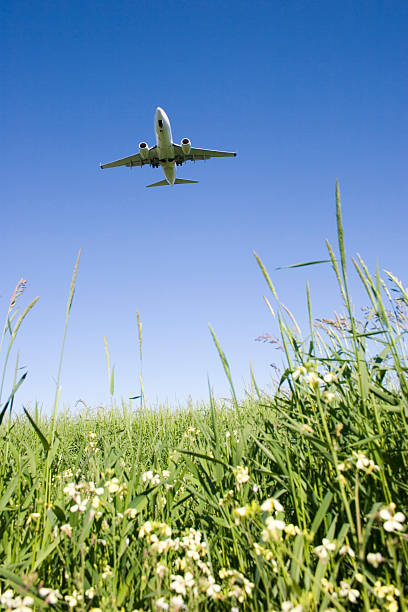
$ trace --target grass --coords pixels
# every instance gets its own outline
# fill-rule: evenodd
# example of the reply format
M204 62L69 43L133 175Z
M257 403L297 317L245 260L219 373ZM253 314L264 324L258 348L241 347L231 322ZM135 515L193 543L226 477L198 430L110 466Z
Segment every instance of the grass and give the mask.
M369 610L406 611L408 606L408 547L406 521L408 506L408 435L407 332L408 292L390 272L370 274L361 257L352 262L366 291L369 307L362 322L356 318L349 293L339 194L337 189L338 257L327 243L328 253L344 305L344 315L331 319L314 319L308 292L309 330L303 337L290 311L282 305L260 257L255 256L276 303L268 307L279 323L287 367L273 396L262 393L252 376L253 396L242 402L235 393L228 363L215 333L211 332L231 387L231 405L210 398L208 404L176 410L148 408L143 392L140 411L125 404L104 410L84 410L74 416L58 411L59 384L51 417L27 413L18 417L12 411L19 385L25 381L15 376L11 393L0 409L0 609L28 611L46 609L92 611L177 610L255 610L288 611ZM15 336L33 303L18 317L16 291L3 333L6 367ZM78 257L69 296L64 334L65 342L79 261ZM114 384L106 342L106 353L111 389ZM138 317L141 359L141 323ZM62 347L58 378L63 360Z

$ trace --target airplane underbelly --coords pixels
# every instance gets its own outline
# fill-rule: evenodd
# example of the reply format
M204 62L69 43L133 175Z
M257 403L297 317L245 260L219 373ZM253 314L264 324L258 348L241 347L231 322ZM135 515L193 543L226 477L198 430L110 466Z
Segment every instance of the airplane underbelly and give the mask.
M173 161L171 162L166 162L161 164L165 176L168 182L172 185L174 184L176 176L175 162Z
M157 134L157 143L159 163L162 167L165 176L168 182L172 185L174 184L176 176L175 161L175 153L172 141L171 132L165 129L162 131L160 130Z
M159 143L158 147L159 159L160 160L174 160L174 149L172 144L164 143Z
M165 130L158 133L157 143L159 155L159 159L170 159L174 158L174 150L171 137Z

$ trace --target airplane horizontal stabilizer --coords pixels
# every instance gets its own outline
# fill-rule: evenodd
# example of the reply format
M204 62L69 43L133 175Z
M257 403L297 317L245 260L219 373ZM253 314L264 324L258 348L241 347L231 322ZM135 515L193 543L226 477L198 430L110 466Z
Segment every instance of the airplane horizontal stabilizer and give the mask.
M170 185L167 180L163 180L158 182L147 186L145 187L153 187ZM176 179L175 182L175 184L183 184L194 183L198 183L198 181L182 179Z
M163 180L149 185L145 187L153 187L169 185L169 184L167 180Z
M175 182L175 184L183 184L194 183L198 183L198 181L192 180L180 179L176 179Z

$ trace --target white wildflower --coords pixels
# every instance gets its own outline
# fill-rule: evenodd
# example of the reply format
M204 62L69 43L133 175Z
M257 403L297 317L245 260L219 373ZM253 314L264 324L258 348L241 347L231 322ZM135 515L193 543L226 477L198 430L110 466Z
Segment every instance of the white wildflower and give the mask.
M73 498L76 496L77 492L77 487L75 483L69 483L64 487L63 492Z
M362 452L358 453L353 450L353 454L356 460L356 466L358 470L363 470L370 474L373 470L378 471L380 470L379 466L375 464L372 459L368 459L366 455Z
M380 564L381 563L385 560L381 553L368 553L367 556L367 560L374 568L378 568Z
M100 505L100 500L99 496L95 495L92 499L92 500L91 504L92 508L96 510Z
M171 608L172 612L177 612L182 609L186 609L183 598L180 596L175 596L171 598Z
M277 512L283 512L284 510L283 506L282 506L278 500L273 498L268 498L270 499L265 500L261 506L261 510L264 512L271 512L274 510Z
M91 587L85 591L85 594L87 598L91 600L92 599L95 597L96 593L95 588L93 587Z
M236 481L239 485L243 484L249 481L249 472L248 467L239 466L234 470Z
M147 521L139 530L138 538L143 538L144 536L149 534L152 531L153 527L151 522L149 521Z
M162 579L167 571L167 567L165 565L159 564L156 568L156 574Z
M325 561L329 553L330 552L335 550L336 546L336 544L328 539L323 537L322 544L318 546L313 549L314 553L318 556L321 561Z
M14 601L14 593L11 589L7 589L2 595L0 592L0 603L4 606L11 607L11 602Z
M112 574L112 569L108 564L106 565L105 565L104 569L101 575L102 579L106 580L105 579Z
M307 374L307 370L304 366L300 366L293 372L292 376L294 380L297 380L300 376L304 376Z
M135 519L137 514L137 509L133 508L129 508L125 510L124 514L128 516L131 519Z
M172 581L170 585L170 588L179 594L186 595L186 583L184 577L179 574L177 575L172 575L171 577Z
M36 512L32 512L34 513L29 514L27 521L27 525L28 524L32 521L34 521L34 522L38 520L40 516L40 513Z
M356 557L355 556L355 553L352 548L351 549L348 545L344 545L340 548L339 553L342 556L347 554L352 558Z
M360 596L360 592L356 589L352 589L349 583L345 581L341 581L340 584L340 589L339 593L340 597L347 597L350 602L355 604L357 600Z
M391 503L388 507L384 507L380 510L379 514L384 523L383 528L388 532L400 531L404 528L402 524L405 520L405 515L401 512L394 513L395 509L395 504Z
M112 480L105 482L105 486L109 493L111 493L111 494L116 492L119 491L120 487L119 481L115 476Z
M209 583L207 588L206 591L207 596L212 598L215 599L217 598L221 590L221 586L217 584L216 583L214 577L210 575L208 578L208 583Z
M281 608L281 612L301 612L303 611L303 607L299 604L295 606L293 605L291 601L286 601L282 603Z
M195 582L193 574L190 572L186 572L184 578L184 579L186 586L190 588L194 586Z
M104 491L104 487L95 487L95 486L94 482L89 482L88 484L90 492L95 494L96 495L100 496L102 495Z
M307 375L307 380L308 384L312 387L317 387L319 383L320 379L317 373L312 371Z
M65 524L60 527L60 531L69 538L72 538L72 528L70 524Z
M78 601L76 597L74 596L66 595L64 598L70 608L73 608L77 606L78 605Z
M302 532L299 527L292 524L286 524L284 530L287 535L293 536L301 534Z
M240 517L245 517L248 513L248 508L245 506L241 507L239 507L234 509L234 514Z
M54 605L59 601L57 600L62 598L62 597L58 590L54 590L50 588L42 587L41 587L38 592L40 596L40 597L45 598L44 599L47 604Z
M278 532L284 530L286 525L283 520L276 519L270 516L268 516L265 522L266 529L262 531L261 536L263 541L267 541L271 538L277 540L279 536Z
M85 512L89 500L87 499L82 500L80 495L78 494L75 499L76 503L72 506L71 506L70 510L72 513L79 512Z

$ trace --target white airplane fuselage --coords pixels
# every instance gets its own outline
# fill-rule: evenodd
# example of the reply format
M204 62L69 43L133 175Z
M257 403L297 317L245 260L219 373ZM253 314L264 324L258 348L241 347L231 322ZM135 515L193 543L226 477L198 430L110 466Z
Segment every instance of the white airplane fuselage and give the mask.
M101 169L111 168L120 166L135 167L141 167L148 165L153 168L162 167L165 178L146 187L153 187L196 183L199 181L187 179L176 178L176 166L181 166L188 161L203 161L215 157L236 157L236 152L215 150L192 147L189 138L183 138L179 144L174 143L169 119L166 113L161 107L157 107L154 116L154 128L156 139L156 145L150 148L145 141L139 143L139 152L105 164L100 164Z
M158 151L159 162L163 170L166 179L170 185L174 185L176 178L176 174L175 159L170 121L163 108L157 107L154 120L154 126Z

